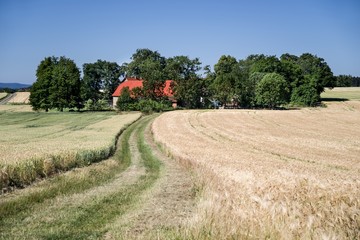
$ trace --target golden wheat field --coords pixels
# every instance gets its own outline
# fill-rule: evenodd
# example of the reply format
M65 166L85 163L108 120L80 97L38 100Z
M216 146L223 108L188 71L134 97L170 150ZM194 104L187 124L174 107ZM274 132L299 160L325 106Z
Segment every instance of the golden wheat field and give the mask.
M13 104L28 104L29 102L30 92L16 92L14 97L9 100L8 103Z
M360 101L347 101L327 103L327 108L306 108L299 110L222 110L200 111L178 111L165 113L156 119L152 127L155 140L161 143L173 157L192 167L202 181L203 192L196 214L189 221L188 233L192 238L253 239L360 239Z

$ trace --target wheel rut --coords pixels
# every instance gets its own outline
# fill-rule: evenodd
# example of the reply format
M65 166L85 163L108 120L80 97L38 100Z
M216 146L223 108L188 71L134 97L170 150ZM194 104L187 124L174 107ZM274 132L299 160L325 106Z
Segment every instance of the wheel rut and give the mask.
M142 195L138 205L135 209L128 212L111 225L111 230L103 237L106 239L145 239L160 238L165 239L170 230L171 234L181 231L181 227L185 226L188 220L193 213L195 208L195 198L193 188L193 180L190 172L182 166L175 160L167 156L154 141L151 131L151 123L145 128L144 137L146 143L151 149L153 154L162 164L160 175L155 184Z

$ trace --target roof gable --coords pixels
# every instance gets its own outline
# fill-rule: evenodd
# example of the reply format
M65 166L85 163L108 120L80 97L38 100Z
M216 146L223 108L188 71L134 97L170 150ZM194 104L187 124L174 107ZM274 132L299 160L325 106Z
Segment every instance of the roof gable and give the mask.
M122 90L126 87L128 87L130 91L131 90L137 87L143 88L143 81L142 79L130 78L126 78L117 88L113 94L111 95L114 97L119 97L121 94ZM169 97L173 96L173 92L171 89L171 82L172 84L173 80L166 80L165 82L165 86L163 91L164 95Z
M117 88L113 94L111 95L114 97L119 97L123 89L127 87L130 89L128 90L132 90L133 88L140 87L142 88L143 86L143 80L134 78L126 78Z

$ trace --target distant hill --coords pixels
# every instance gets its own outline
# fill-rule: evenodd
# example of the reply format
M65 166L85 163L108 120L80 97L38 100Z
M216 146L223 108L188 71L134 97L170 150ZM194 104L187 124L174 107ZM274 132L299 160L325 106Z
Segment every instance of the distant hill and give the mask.
M15 83L0 83L0 89L2 88L17 89L27 88L31 86L32 85L27 84Z

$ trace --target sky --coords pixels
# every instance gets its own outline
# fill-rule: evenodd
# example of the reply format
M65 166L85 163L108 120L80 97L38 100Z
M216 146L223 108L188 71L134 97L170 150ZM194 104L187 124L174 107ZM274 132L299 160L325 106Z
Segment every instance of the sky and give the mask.
M231 55L238 59L244 59L251 54L275 55L279 58L284 52L299 56L304 53L312 53L325 60L335 75L346 74L360 77L360 0L217 0L184 0L180 1L164 0L60 0L0 0L0 82L32 84L36 79L36 68L46 56L64 56L74 60L80 70L84 63L93 63L99 59L119 63L130 62L132 54L139 48L148 48L166 57L184 55L193 58L198 57L204 66L209 64L212 68L222 55Z

